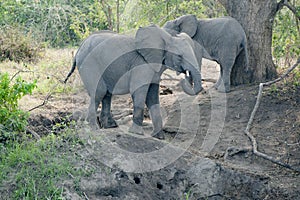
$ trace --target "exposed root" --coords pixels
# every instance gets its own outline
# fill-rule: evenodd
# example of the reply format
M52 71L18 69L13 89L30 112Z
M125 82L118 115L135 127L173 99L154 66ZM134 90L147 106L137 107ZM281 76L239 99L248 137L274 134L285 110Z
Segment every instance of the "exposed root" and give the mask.
M285 72L285 73L275 80L264 83L260 83L259 88L259 90L257 98L255 105L248 122L247 125L246 130L245 128L244 132L248 137L250 140L252 144L252 150L253 154L260 157L270 161L274 163L284 167L295 171L300 172L300 168L296 168L290 165L272 157L259 151L258 150L257 146L257 142L255 138L250 132L254 119L256 113L258 109L261 102L263 89L264 86L269 86L284 79L292 71L300 64L300 58L298 58L297 62ZM240 152L241 152L241 150L235 151L234 150L232 154L227 153L231 150L229 149L228 149L225 155L225 160L228 155L232 156ZM244 150L248 150L246 149L241 149Z
M35 139L40 140L41 139L40 135L30 128L28 127L27 126L26 131L27 131L35 137Z

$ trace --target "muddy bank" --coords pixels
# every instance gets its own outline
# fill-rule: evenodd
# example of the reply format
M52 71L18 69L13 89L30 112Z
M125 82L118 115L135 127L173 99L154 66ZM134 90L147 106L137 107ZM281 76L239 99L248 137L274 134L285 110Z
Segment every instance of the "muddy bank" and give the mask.
M110 131L103 134L100 140L96 134L83 136L89 141L90 145L79 153L85 160L82 164L87 163L94 163L95 172L92 176L81 179L80 184L80 190L88 195L89 199L187 199L264 199L271 192L268 184L269 178L252 174L246 174L229 168L208 158L203 158L169 143L150 138L141 140L131 135L122 134L118 131ZM143 159L148 156L145 151L150 152L154 149L159 150L167 146L174 154L184 152L178 159L166 166L160 167L166 157L159 155L163 154L170 156L166 149L159 153L157 152L152 155L151 159ZM126 153L119 151L120 144L128 149ZM78 195L68 191L69 199L73 199ZM136 154L138 151L146 153L139 160ZM158 165L160 169L153 171ZM136 161L131 159L136 157Z
M218 73L217 67L204 65L203 78L207 80L202 83L206 91L194 97L190 97L182 93L182 89L178 86L178 77L174 74L165 74L162 78L160 99L166 139L161 141L150 137L152 127L149 114L145 112L144 130L146 135L138 137L127 133L132 120L132 102L129 96L114 96L112 104L112 113L120 127L116 129L101 129L96 132L91 132L88 127L81 126L89 100L84 90L78 93L70 95L58 95L53 97L46 106L32 113L30 124L31 128L41 135L51 132L58 134L66 127L75 128L85 145L76 154L80 159L74 163L74 167L89 172L89 176L76 180L71 178L61 183L65 189L65 195L67 199L292 199L300 199L300 174L296 173L255 156L250 151L237 153L232 156L226 156L227 150L231 148L251 148L251 143L243 132L246 126L255 102L258 89L257 85L246 85L232 88L231 92L227 94L219 93L212 88L213 81L217 79ZM259 150L294 166L300 166L300 103L300 88L279 84L276 91L265 90L261 105L254 120L254 125L251 131L257 139Z

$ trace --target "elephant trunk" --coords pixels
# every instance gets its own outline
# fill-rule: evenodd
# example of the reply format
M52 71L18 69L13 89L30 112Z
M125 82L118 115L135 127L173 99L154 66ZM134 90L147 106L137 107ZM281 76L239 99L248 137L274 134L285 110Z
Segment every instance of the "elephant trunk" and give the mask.
M190 65L188 65L182 68L186 71L186 78L182 80L181 81L180 83L182 87L184 92L189 95L196 95L203 90L202 84L201 81L202 81L201 76L200 70Z

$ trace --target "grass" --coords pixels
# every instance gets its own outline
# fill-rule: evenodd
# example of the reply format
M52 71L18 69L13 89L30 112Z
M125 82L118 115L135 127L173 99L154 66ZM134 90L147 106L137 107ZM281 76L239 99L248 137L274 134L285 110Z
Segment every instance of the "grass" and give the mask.
M70 132L57 136L52 134L45 137L38 141L26 140L24 142L11 144L4 146L3 144L0 148L0 189L2 198L7 199L63 199L64 188L61 180L66 180L71 175L77 178L84 175L84 172L73 168L72 162L76 162L73 155L75 150L79 148L84 143L75 135L70 130Z
M72 56L76 50L75 48L65 49L45 49L45 50L41 59L34 63L19 63L12 61L6 60L0 64L0 71L7 72L12 76L17 73L23 77L27 81L37 80L37 88L34 92L34 96L39 94L44 95L50 92L57 93L61 93L65 92L69 93L73 93L78 91L78 89L82 89L82 85L78 76L74 79L75 76L70 78L67 85L62 83L62 82L68 73L71 67L72 63ZM77 74L77 71L74 73Z
M69 125L62 122L53 127L56 130L51 130L38 141L32 139L27 135L24 134L24 138L18 142L4 144L0 143L0 199L64 199L64 194L65 190L64 185L65 180L73 180L74 184L83 176L87 176L86 172L74 167L77 157L73 153L82 147L83 143L78 137L75 131L68 127ZM34 63L19 63L7 60L0 63L0 71L9 73L11 77L16 74L21 76L26 81L30 81L37 80L37 87L33 92L31 96L27 96L20 101L26 106L26 110L39 104L39 100L44 98L47 94L51 93L58 96L62 93L73 93L82 89L82 85L76 71L67 84L61 83L69 71L71 66L72 58L72 52L76 49L46 49L42 59ZM56 129L62 129L58 132Z

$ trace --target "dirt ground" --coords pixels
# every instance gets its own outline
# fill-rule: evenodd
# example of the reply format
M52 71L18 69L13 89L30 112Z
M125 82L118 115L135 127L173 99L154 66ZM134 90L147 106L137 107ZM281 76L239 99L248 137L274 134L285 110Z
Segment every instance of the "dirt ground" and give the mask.
M205 91L195 97L190 97L184 94L178 85L180 77L168 70L162 77L160 99L164 124L165 140L160 141L149 136L152 128L149 114L145 112L144 136L131 135L127 130L131 123L132 111L132 101L128 95L113 97L112 113L119 124L119 128L102 130L94 132L83 126L77 131L81 138L87 141L87 146L77 152L82 157L81 162L75 163L76 167L93 170L93 175L80 180L79 188L74 186L72 180L67 180L63 183L66 189L66 198L73 199L300 199L300 174L253 155L250 151L242 151L232 155L228 149L247 148L252 147L250 141L244 133L248 120L253 109L258 91L258 85L248 85L233 87L231 92L226 94L217 92L212 86L218 77L219 69L214 62L204 61L202 72ZM260 151L279 159L296 167L300 168L300 86L292 88L281 83L265 89L262 102L256 115L251 133L256 137ZM32 129L41 134L48 132L55 123L61 121L63 117L71 114L78 124L83 124L80 118L84 118L89 99L84 89L75 94L61 95L53 95L49 100L48 104L32 112L30 123ZM72 84L80 78L76 74L68 84ZM41 102L43 97L32 102Z

